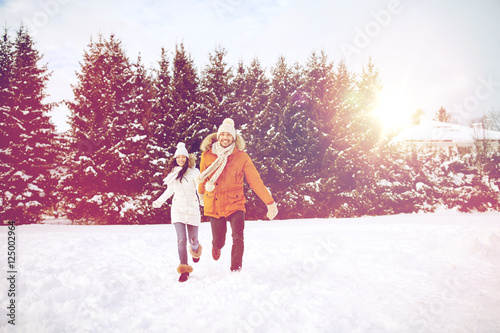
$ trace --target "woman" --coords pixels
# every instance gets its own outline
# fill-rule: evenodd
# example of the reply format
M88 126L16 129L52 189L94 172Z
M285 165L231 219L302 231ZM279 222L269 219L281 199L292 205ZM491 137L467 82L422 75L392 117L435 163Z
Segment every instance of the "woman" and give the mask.
M158 208L173 195L171 210L171 221L174 225L177 233L178 245L178 249L180 264L177 269L178 273L181 274L178 281L182 282L186 281L193 270L192 266L188 265L188 258L186 248L188 235L190 244L189 251L192 256L194 262L198 262L202 252L202 247L198 240L198 230L201 220L195 178L199 175L199 171L195 166L195 156L188 153L183 142L177 144L177 149L174 155L169 162L166 170L167 176L163 181L167 186L166 190L157 200L153 202L153 207Z

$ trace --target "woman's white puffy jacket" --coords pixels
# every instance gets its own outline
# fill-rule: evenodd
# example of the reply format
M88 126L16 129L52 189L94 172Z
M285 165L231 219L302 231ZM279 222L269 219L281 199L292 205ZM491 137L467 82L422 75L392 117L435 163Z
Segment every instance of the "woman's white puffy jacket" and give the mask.
M167 184L167 188L164 192L153 204L154 207L159 207L169 199L173 195L171 211L171 222L173 223L180 222L196 226L200 226L201 219L199 205L199 201L197 193L197 185L195 182L196 177L200 174L199 169L193 167L189 167L184 175L182 181L174 179Z

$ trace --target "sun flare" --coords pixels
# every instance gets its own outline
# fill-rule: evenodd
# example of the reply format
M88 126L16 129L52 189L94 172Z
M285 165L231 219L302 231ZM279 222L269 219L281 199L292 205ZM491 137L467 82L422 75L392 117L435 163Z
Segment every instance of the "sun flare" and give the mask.
M398 129L407 126L410 122L411 113L417 109L411 105L408 98L400 91L390 92L386 92L382 91L380 94L373 112L374 116L378 118L382 123L385 131L393 129Z

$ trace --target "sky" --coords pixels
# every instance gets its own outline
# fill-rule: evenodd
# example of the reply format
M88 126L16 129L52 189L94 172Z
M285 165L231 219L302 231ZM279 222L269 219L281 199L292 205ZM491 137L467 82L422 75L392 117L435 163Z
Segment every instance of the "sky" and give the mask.
M500 0L360 0L351 2L332 0L256 0L252 1L234 0L147 0L140 3L120 0L81 1L71 0L0 0L0 18L13 37L22 23L28 28L52 75L47 88L47 103L74 99L71 86L76 84L76 72L80 71L83 54L92 38L113 34L121 40L129 58L135 61L140 54L146 67L157 68L162 46L169 52L172 59L176 44L183 42L200 71L207 63L209 54L221 45L227 52L227 64L235 67L239 61L249 64L256 56L269 73L280 56L284 56L289 64L297 62L304 65L312 52L324 51L335 65L343 60L352 72L359 73L370 58L378 69L383 86L378 114L388 122L402 122L419 107L432 119L441 106L452 114L452 122L468 125L474 119L492 111L500 113L500 44L496 35L500 28ZM51 112L53 121L60 132L69 129L67 107L61 105Z

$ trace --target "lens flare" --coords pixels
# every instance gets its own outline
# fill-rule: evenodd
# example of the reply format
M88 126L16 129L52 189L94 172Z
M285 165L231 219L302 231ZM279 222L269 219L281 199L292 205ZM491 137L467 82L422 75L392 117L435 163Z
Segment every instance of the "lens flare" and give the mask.
M373 115L381 121L385 132L392 130L400 129L410 124L410 119L411 113L418 109L409 103L409 99L400 91L388 92L382 91L379 96L375 109L374 107Z

